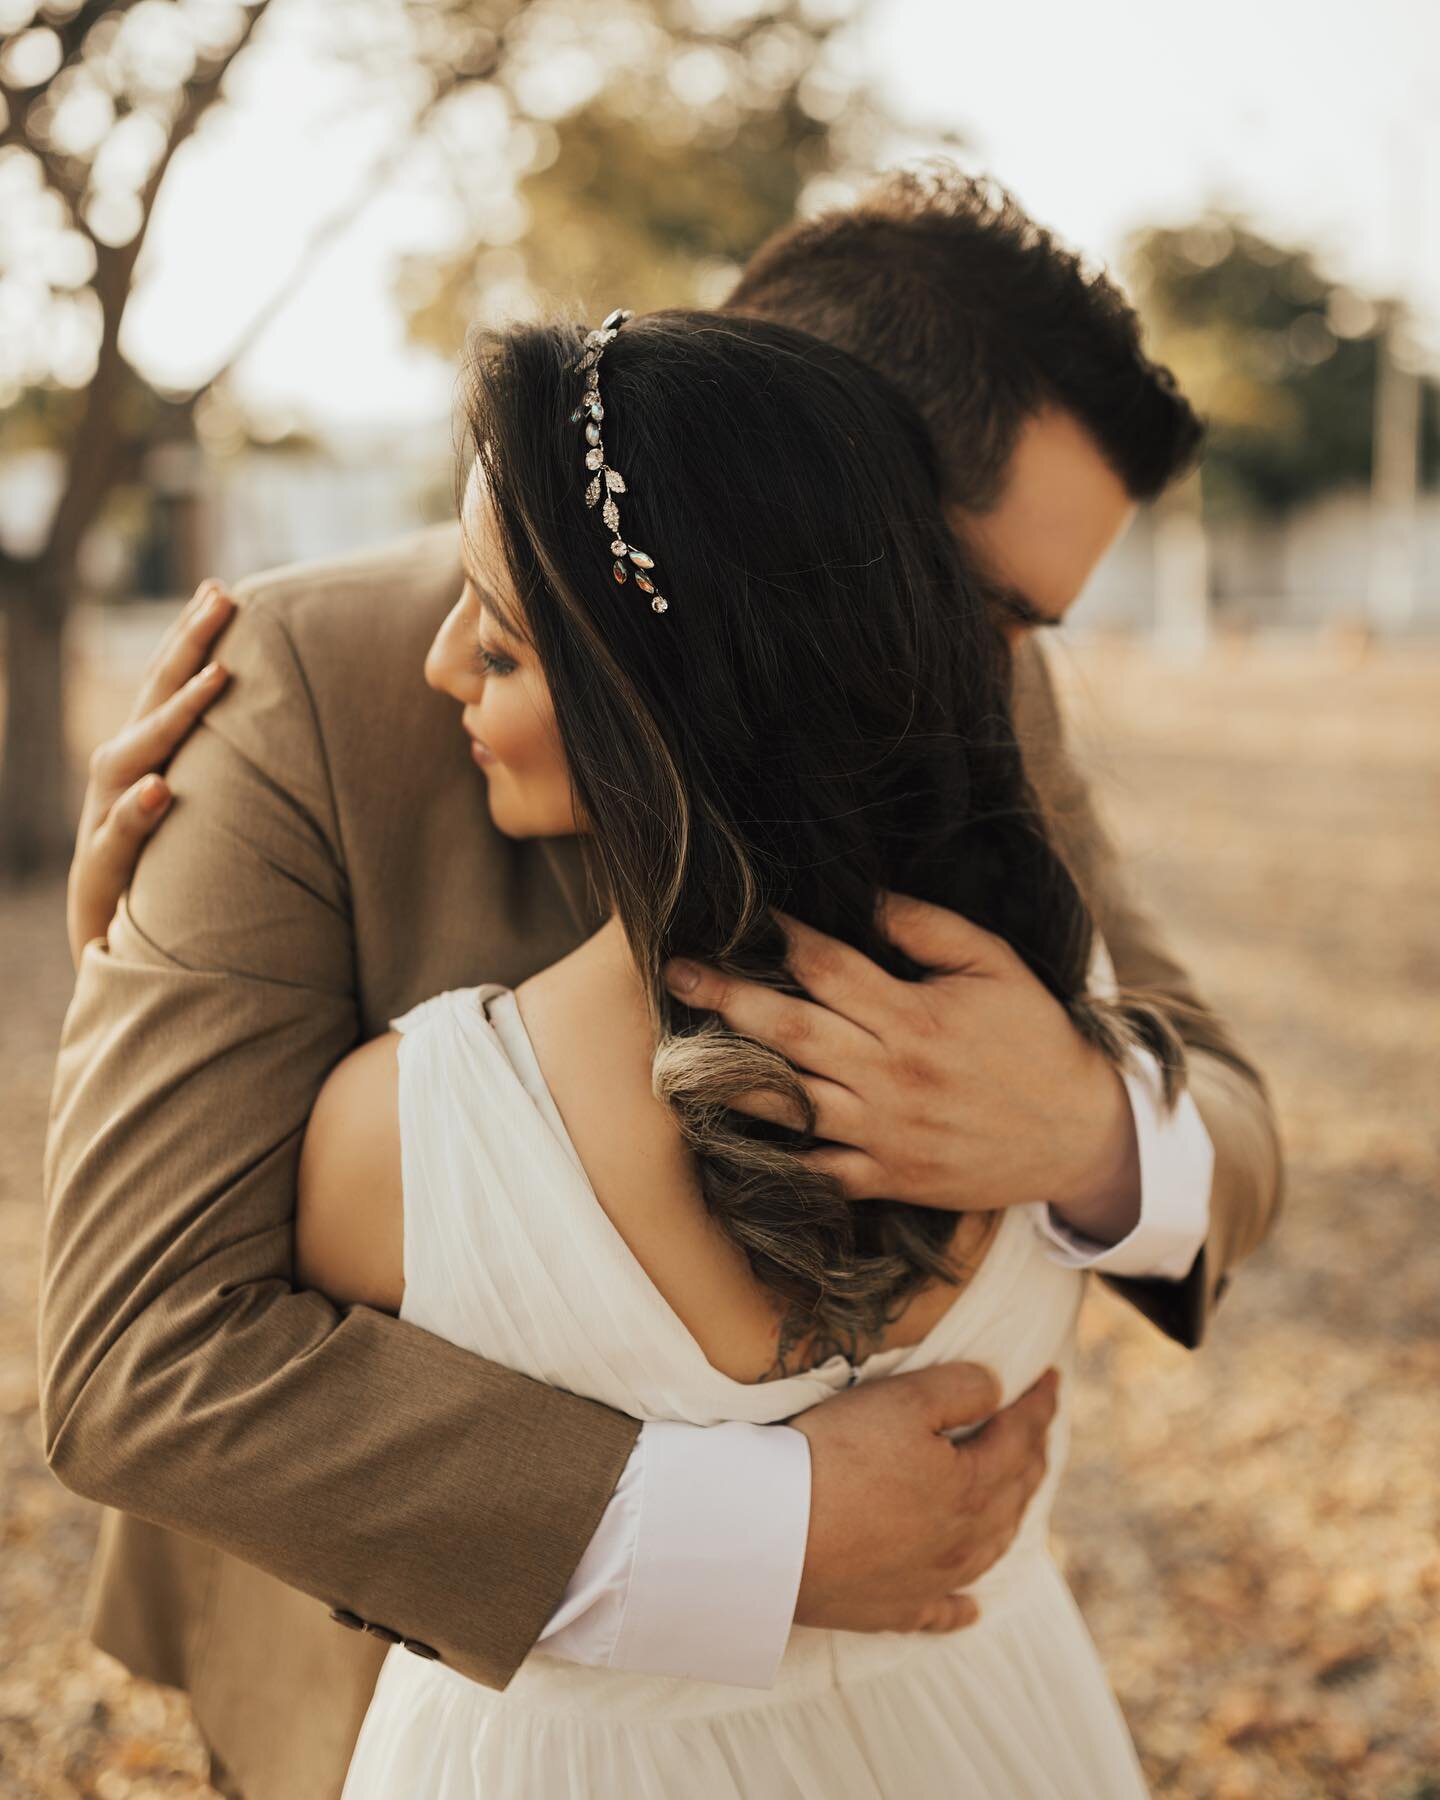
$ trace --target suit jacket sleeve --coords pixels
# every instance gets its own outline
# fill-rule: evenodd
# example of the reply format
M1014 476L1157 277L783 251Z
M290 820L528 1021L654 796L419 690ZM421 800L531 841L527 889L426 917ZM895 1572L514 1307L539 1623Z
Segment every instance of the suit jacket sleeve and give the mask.
M1105 1275L1103 1279L1179 1344L1197 1348L1234 1267L1260 1245L1276 1223L1282 1194L1281 1152L1273 1106L1260 1073L1238 1047L1226 1027L1200 998L1186 970L1165 944L1156 920L1132 893L1113 842L1098 815L1088 785L1068 749L1053 684L1038 645L1029 642L1017 653L1016 717L1036 791L1106 943L1121 987L1142 991L1167 1013L1186 1045L1189 1086L1215 1149L1208 1237L1187 1278L1181 1282Z
M304 1125L326 1072L357 1040L351 932L342 847L306 683L281 621L253 601L243 606L224 643L234 687L171 765L175 813L147 851L108 944L87 945L60 1052L46 1159L47 1215L40 1346L44 1437L51 1468L75 1491L222 1547L334 1606L422 1643L477 1681L503 1687L548 1620L598 1522L636 1438L636 1422L488 1363L397 1319L292 1286L292 1230L298 1156Z

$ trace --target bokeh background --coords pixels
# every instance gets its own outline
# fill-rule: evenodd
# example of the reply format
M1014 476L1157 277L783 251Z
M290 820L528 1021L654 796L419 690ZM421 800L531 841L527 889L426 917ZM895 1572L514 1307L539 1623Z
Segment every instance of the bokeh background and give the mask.
M1143 889L1275 1087L1289 1149L1289 1201L1279 1234L1236 1281L1203 1354L1178 1352L1098 1289L1086 1315L1083 1401L1060 1546L1159 1795L1222 1800L1440 1796L1440 1279L1436 1097L1440 1063L1440 141L1440 13L1426 0L1215 0L1202 10L1099 0L265 0L0 0L0 1050L0 1796L202 1795L201 1758L182 1698L132 1681L77 1633L95 1514L49 1479L39 1447L33 1338L41 1210L38 1169L51 1059L68 989L62 874L85 752L121 718L156 635L198 582L389 537L450 508L454 359L467 323L562 304L583 310L720 299L750 248L795 213L845 201L870 170L937 150L1001 176L1036 216L1119 274L1213 429L1204 473L1140 522L1099 573L1055 650L1076 731Z

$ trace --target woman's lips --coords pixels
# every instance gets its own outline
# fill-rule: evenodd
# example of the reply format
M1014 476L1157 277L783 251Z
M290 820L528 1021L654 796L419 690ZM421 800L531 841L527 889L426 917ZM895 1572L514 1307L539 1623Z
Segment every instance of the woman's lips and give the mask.
M467 731L470 742L472 756L474 760L480 767L485 768L495 765L498 760L493 752L480 740Z

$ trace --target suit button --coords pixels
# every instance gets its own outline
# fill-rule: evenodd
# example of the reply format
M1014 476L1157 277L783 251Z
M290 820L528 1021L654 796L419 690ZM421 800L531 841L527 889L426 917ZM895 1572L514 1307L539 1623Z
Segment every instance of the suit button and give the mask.
M402 1640L402 1635L383 1625L371 1622L367 1622L364 1628L368 1633L375 1636L388 1644L399 1644Z
M339 1624L348 1629L360 1631L365 1629L365 1621L349 1610L336 1608L331 1610L330 1617Z
M405 1639L402 1644L405 1649L418 1656L428 1660L441 1660L439 1652L429 1645L417 1640Z

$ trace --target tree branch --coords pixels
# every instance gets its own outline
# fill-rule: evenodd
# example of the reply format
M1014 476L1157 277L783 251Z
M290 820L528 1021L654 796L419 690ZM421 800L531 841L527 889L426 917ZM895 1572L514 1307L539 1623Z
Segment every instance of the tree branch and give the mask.
M507 33L503 27L495 33L493 45L483 65L462 71L449 64L437 71L435 91L411 121L404 138L393 145L374 162L348 202L320 224L293 263L290 270L237 339L223 362L182 404L190 409L231 372L298 291L328 250L394 176L440 108L455 92L492 80L503 56Z
M62 560L73 552L113 484L124 437L116 406L127 366L119 348L119 336L137 262L147 236L158 190L178 148L191 136L206 112L217 102L226 73L249 42L272 0L255 0L233 45L202 75L191 78L162 154L140 193L141 225L133 239L121 246L97 245L97 263L93 286L102 307L102 330L96 372L86 393L82 415L69 446L65 486L42 552L43 561Z

